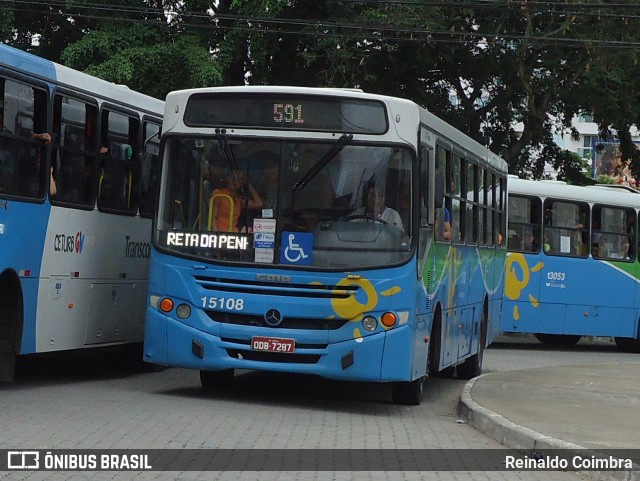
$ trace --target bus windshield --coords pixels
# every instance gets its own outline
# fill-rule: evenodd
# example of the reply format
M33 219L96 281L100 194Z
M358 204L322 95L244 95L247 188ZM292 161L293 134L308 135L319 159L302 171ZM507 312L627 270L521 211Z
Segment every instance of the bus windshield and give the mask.
M346 135L333 142L320 142L228 137L220 135L212 137L166 137L164 149L165 171L155 234L156 245L171 252L214 262L297 265L335 269L355 269L393 265L408 261L411 249L412 213L411 201L413 153L406 146L359 144Z

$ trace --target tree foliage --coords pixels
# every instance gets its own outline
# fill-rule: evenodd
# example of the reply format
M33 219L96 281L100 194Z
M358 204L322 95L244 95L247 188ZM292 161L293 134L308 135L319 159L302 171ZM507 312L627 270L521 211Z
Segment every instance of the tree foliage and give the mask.
M603 139L619 138L623 155L632 161L632 172L640 178L640 151L633 146L630 129L640 122L640 107L635 97L640 79L637 52L640 43L639 6L635 1L577 0L543 2L499 0L487 1L416 2L263 0L121 0L107 4L100 0L72 0L38 3L15 0L1 3L0 32L11 44L100 77L161 97L173 89L215 85L264 84L347 87L413 99L507 159L511 173L540 178L546 161L556 167L561 177L579 183L585 182L583 161L556 146L554 135L571 126L571 119L580 112L593 113ZM40 38L37 47L31 42L35 33Z

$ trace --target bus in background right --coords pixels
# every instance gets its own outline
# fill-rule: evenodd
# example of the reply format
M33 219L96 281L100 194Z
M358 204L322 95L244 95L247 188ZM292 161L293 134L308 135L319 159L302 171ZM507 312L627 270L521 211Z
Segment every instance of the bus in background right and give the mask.
M638 214L640 210L640 193L630 188L602 185L583 187L570 185L559 181L532 181L510 176L508 186L508 250L502 331L506 333L532 333L542 343L552 345L574 345L583 336L613 337L619 350L640 353L640 267L638 253Z

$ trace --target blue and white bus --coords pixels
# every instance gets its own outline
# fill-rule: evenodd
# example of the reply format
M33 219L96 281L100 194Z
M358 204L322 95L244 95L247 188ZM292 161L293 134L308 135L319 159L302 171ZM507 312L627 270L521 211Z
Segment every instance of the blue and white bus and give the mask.
M466 378L480 374L484 348L499 334L506 249L499 241L506 224L506 162L413 102L354 90L291 87L247 86L178 91L167 95L161 148L162 172L158 207L154 225L144 353L144 361L199 370L203 388L215 388L231 383L236 369L315 374L329 379L393 383L392 396L397 403L420 404L423 381L427 375L455 373ZM451 225L450 234L444 234L445 216Z
M640 192L621 186L573 186L557 181L537 181L509 178L509 214L507 275L505 297L505 309L502 328L505 333L533 333L540 341L552 345L574 345L583 336L613 337L618 347L626 351L640 352L640 267L638 255L638 215L640 211Z
M12 380L16 355L142 342L150 246L151 217L156 189L153 179L158 177L159 136L164 102L51 62L2 44L0 48L0 112L2 127L0 141L0 380Z

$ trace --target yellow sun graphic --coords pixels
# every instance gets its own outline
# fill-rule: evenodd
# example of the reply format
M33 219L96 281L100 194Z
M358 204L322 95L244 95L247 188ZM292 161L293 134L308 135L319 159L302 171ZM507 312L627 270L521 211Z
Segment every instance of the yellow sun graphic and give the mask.
M352 321L361 321L365 313L375 309L378 303L379 296L392 296L401 292L400 286L394 286L386 290L378 293L369 279L359 276L351 275L340 280L336 285L336 292L343 288L355 286L362 289L366 297L364 303L360 302L355 295L350 295L346 297L336 297L332 298L332 307L338 317ZM354 339L358 342L362 342L363 338L363 334L357 326L353 332Z
M530 272L537 272L543 268L544 264L541 262L530 268L523 254L519 253L512 253L507 257L506 274L506 280L505 295L508 299L517 300L521 297L523 290L529 285L530 279ZM534 308L539 307L539 300L530 293L527 298ZM518 304L513 307L513 317L516 321L520 319L520 314Z

